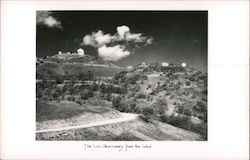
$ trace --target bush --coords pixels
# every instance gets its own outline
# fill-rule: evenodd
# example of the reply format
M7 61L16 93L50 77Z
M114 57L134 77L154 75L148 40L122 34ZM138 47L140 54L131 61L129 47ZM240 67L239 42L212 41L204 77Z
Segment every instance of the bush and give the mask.
M137 98L146 99L146 95L142 93L140 93L135 96Z
M121 97L120 96L116 96L112 98L112 104L114 108L118 109L121 103Z
M122 102L122 104L121 102L118 108L119 111L124 112L129 112L129 106L126 102Z
M185 108L181 105L177 105L177 113L182 114L184 109Z
M111 93L107 93L106 95L106 99L107 101L111 101L112 98Z
M78 100L75 102L80 105L82 105L82 101Z
M139 119L148 123L149 121L150 120L143 115L139 115L138 119L139 117Z
M119 135L113 139L111 140L120 141L129 141L127 140L132 141L137 141L142 140L140 138L136 137L132 134L127 132L126 132L124 133L123 133Z
M187 108L184 108L183 110L183 114L188 117L192 116L192 112L191 109Z
M142 109L142 113L144 117L145 116L146 119L150 119L154 114L154 110L152 108L146 107Z
M73 96L68 96L67 99L69 101L75 101L75 97Z
M94 95L92 91L87 90L83 90L81 93L81 98L82 100L86 100L91 97L93 97L93 95Z
M166 110L168 110L168 105L165 99L163 98L158 98L157 100L153 105L158 114L160 114L160 115L165 113Z
M160 120L161 121L165 123L167 123L177 127L181 128L197 133L201 135L204 140L208 139L207 138L207 123L202 123L196 124L192 123L188 117L174 116L161 115Z
M184 83L187 85L185 86L190 86L191 83L188 81Z

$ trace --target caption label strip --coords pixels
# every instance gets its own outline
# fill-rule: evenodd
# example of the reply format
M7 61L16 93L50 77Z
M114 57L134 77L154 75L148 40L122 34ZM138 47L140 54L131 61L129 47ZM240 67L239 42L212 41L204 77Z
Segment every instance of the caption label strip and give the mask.
M116 145L100 144L102 145L94 144L84 144L84 150L99 149L117 149L119 151L128 151L132 149L151 149L152 147L152 145L140 144L141 145L135 144L134 145L128 144L120 145Z

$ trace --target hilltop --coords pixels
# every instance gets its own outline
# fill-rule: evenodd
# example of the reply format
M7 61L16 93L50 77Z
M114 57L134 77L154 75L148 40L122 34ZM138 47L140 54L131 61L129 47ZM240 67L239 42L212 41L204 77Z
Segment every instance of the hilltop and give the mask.
M56 54L56 55L49 57L49 56L42 58L37 58L36 66L36 71L38 79L41 79L41 77L45 77L66 76L80 76L80 74L86 74L90 72L95 76L98 77L111 77L115 75L117 73L123 70L123 68L106 61L100 58L89 55L85 55L71 54L61 54L63 55Z

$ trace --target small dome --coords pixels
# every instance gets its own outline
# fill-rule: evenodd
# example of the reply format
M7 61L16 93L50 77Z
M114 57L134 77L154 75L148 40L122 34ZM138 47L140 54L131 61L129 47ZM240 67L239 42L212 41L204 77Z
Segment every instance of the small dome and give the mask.
M84 55L84 50L81 48L80 47L77 51L78 55Z
M187 68L187 64L186 63L182 63L181 66L185 68L186 66Z
M168 67L169 65L170 64L166 62L162 62L162 66L164 67Z

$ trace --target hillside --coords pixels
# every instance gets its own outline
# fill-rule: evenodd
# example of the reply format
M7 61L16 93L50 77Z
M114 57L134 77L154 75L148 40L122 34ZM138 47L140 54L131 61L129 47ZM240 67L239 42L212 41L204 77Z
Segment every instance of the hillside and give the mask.
M185 108L195 109L191 107L193 107L198 103L203 103L206 107L207 103L207 74L189 67L185 68L172 64L168 67L163 67L158 64L151 64L145 67L137 66L133 70L121 72L114 77L114 83L120 86L127 86L128 92L126 95L126 99L135 99L142 106L148 105L152 105L158 101L156 100L162 99L167 102L168 110L165 112L169 115L174 114L179 112L177 110L181 105ZM201 115L195 111L195 116L207 116L205 115Z
M60 55L56 54L56 55L49 57L42 58L38 58L36 64L37 65L36 70L37 76L39 80L41 77L45 77L66 76L78 76L81 74L86 74L90 71L94 76L99 77L110 77L123 70L123 68L115 65L109 62L108 62L96 57L88 55L82 56L72 54L68 54Z
M84 129L72 129L66 133L71 136L61 137L59 132L43 133L37 134L37 139L50 140L60 139L65 140L69 139L76 140L117 140L121 139L128 140L207 140L207 74L190 67L182 67L178 65L171 64L164 67L157 63L151 64L141 64L126 70L112 65L107 62L101 64L109 67L102 66L99 74L95 72L101 62L94 61L92 67L89 62L93 57L75 57L68 59L63 59L59 62L55 62L58 57L49 58L37 67L37 74L46 79L42 78L37 82L37 129L46 129L93 123L99 120L106 120L120 117L122 113L131 113L139 115L138 119L131 122L125 122L113 125L112 124ZM97 79L98 76L106 77L108 78ZM115 132L123 128L122 132ZM68 62L73 60L78 62ZM73 133L76 137L71 137Z
M114 84L127 88L127 93L121 99L121 104L117 105L117 109L124 112L132 112L143 113L143 111L148 112L150 118L154 119L186 129L194 131L202 135L206 140L207 134L207 74L190 67L185 68L177 65L172 64L167 67L163 67L158 64L150 64L146 66L139 65L128 71L121 72L114 77Z

